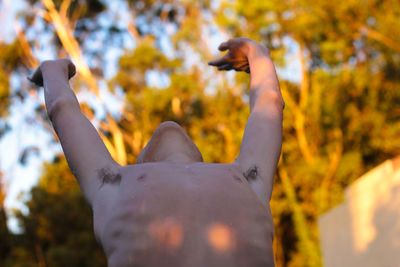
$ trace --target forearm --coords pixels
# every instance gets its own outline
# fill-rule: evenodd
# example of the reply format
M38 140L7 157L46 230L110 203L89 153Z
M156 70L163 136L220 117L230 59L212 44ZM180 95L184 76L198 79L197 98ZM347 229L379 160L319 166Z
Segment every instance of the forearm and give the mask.
M250 89L250 109L252 113L255 110L263 109L267 108L271 111L282 111L284 104L280 90L279 83L274 66L267 49L258 44L253 46L249 50L248 58L251 76Z
M68 78L66 74L63 70L53 66L48 67L44 67L42 71L43 77L43 84L45 96L45 102L48 115L51 120L57 112L58 106L63 105L63 103L68 103L68 105L75 107L79 110L79 104L75 95L69 84Z

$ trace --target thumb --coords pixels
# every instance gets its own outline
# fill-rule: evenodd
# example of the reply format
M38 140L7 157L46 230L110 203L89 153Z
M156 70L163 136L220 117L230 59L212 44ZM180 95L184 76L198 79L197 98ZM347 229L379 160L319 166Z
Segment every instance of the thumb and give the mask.
M218 49L221 51L225 51L225 50L229 49L229 40L224 42L223 42L219 45Z

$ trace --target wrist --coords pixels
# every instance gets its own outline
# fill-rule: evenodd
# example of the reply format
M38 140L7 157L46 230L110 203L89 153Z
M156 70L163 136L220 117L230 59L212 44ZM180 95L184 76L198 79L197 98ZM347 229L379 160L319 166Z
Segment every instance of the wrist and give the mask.
M52 80L67 81L68 83L68 74L64 67L57 64L50 62L47 63L43 64L40 68L44 82Z
M255 58L266 57L266 58L270 58L269 50L264 46L254 41L253 40L251 44L249 44L248 53L248 59L251 60Z

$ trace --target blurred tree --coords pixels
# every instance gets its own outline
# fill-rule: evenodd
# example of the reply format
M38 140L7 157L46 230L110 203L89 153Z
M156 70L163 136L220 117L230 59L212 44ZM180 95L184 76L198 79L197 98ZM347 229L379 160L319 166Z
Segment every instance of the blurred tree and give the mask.
M9 44L0 42L0 118L8 116L8 109L11 102L11 96L10 83L11 75L14 71L18 70L21 66L22 50L18 42L16 41ZM4 130L3 128L0 132L0 138Z
M45 163L43 167L43 174L38 185L32 188L30 192L30 199L25 203L28 209L28 213L17 212L17 216L22 233L15 236L14 246L10 255L6 260L5 266L27 265L38 266L106 266L106 258L94 238L91 211L84 199L77 182L69 170L64 156L57 156L53 163Z
M10 94L9 73L16 73L22 81L26 72L21 70L17 56L21 55L23 65L31 67L37 63L33 55L36 48L42 46L40 36L50 36L50 48L59 56L70 56L77 64L81 75L74 81L74 90L90 90L98 94L100 82L105 81L102 75L110 63L105 51L117 49L120 53L115 75L106 81L111 93L125 97L121 114L113 117L104 106L105 100L99 100L106 113L101 118L88 103L81 107L89 118L100 119L100 133L112 155L120 164L132 164L158 124L165 120L175 120L186 129L200 149L207 162L232 162L239 151L241 139L248 113L246 90L248 86L248 76L240 73L231 78L209 71L205 63L211 56L209 45L211 37L220 34L232 37L247 36L263 43L270 48L272 57L277 65L284 67L293 64L287 56L288 47L298 47L297 61L301 67L300 80L296 82L281 76L281 87L286 103L284 114L284 140L281 160L271 203L276 229L274 245L277 266L322 266L318 238L317 219L319 215L342 201L344 188L362 174L379 163L400 153L400 107L400 52L397 44L400 40L400 7L395 0L349 1L338 4L329 0L315 1L308 0L294 1L232 1L138 0L118 1L118 5L128 10L129 18L124 21L110 10L110 3L104 1L32 0L29 8L19 16L23 26L15 43L3 46L0 50L0 115L5 114L14 94ZM46 162L44 175L39 185L32 189L32 199L26 203L31 213L19 216L24 233L14 238L18 245L11 251L13 263L44 263L58 265L87 264L81 255L69 256L80 241L103 263L103 258L89 244L92 231L88 224L88 210L82 210L82 200L63 159L51 164ZM65 220L69 222L83 212L81 226L61 223L60 231L56 230L57 212L67 207L71 212ZM124 46L127 36L135 43L134 48ZM71 232L80 234L82 239L62 235ZM43 118L42 103L38 102L38 117ZM22 83L21 92L27 85Z
M6 224L7 220L6 212L4 206L5 192L2 191L4 190L3 183L3 175L0 171L0 241L1 239L0 246L0 265L2 266L4 265L4 261L8 255L11 249L11 234L10 234Z

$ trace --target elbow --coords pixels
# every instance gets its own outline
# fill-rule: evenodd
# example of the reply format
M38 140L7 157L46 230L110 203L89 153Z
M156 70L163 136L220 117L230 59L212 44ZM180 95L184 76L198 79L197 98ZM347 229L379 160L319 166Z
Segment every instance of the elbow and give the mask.
M68 111L75 108L76 109L80 110L79 103L74 99L59 99L47 106L47 111L50 121L54 121L58 116L64 112Z
M282 96L280 92L270 91L271 90L266 90L261 92L257 95L256 100L253 105L252 108L251 112L263 112L263 113L267 112L269 114L279 114L281 115L285 106L285 103Z

